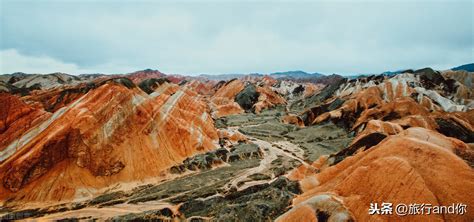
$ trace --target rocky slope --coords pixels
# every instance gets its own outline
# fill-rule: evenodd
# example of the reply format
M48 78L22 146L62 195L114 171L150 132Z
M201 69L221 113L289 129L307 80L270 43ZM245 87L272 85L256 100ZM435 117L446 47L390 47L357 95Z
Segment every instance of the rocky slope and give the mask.
M283 95L288 95L287 91L282 92L283 94L279 93L270 86L276 84L276 80L269 77L265 77L263 78L247 78L246 80L234 79L227 82L221 82L216 85L217 89L216 93L212 96L211 101L214 112L213 113L214 117L219 117L236 114L240 114L244 112L249 112L260 113L262 110L272 108L279 105L285 105L287 102Z
M370 215L367 210L371 203L392 203L394 207L399 204L421 203L436 206L447 206L459 203L470 205L474 204L474 199L467 195L474 186L474 172L472 167L456 154L470 151L471 161L473 156L472 149L459 140L447 137L427 129L414 127L400 132L383 140L376 145L345 159L339 163L330 167L323 159L312 165L322 172L316 174L308 172L308 168L303 166L293 172L290 177L301 181L303 194L294 199L294 208L280 217L277 221L311 221L317 218L325 217L329 220L385 221L390 220L400 220L400 216L395 214L389 215ZM463 215L446 214L442 215L408 215L403 218L404 221L418 221L422 220L437 221L468 221L474 217L474 213L468 211Z
M63 73L54 73L45 75L39 74L14 73L10 75L1 75L0 81L7 83L14 87L19 88L25 88L46 89L56 87L65 84L77 84L84 81L88 79L89 76L77 77L79 76L70 75Z
M323 89L314 100L308 99L306 104L312 104L316 100L317 105L303 112L300 117L306 125L316 125L331 121L353 132L356 136L347 147L337 153L322 157L309 166L302 165L291 173L289 178L300 181L303 193L293 200L293 209L278 218L277 221L313 221L318 220L341 221L376 221L401 220L399 215L370 215L368 210L371 203L392 203L394 207L399 204L425 204L435 206L447 206L460 203L472 205L474 201L468 194L474 187L474 151L472 146L474 133L473 129L472 88L467 86L474 73L454 72L441 73L427 68L409 73L402 73L392 77L376 76L344 81ZM401 219L405 221L471 221L474 217L473 212L467 212L462 215L456 214L408 215Z
M336 76L324 84L274 78L262 75L249 75L226 81L208 80L201 76L197 78L165 75L155 70L146 70L124 75L102 76L79 76L79 81L65 81L51 88L49 77L37 88L19 88L3 81L4 92L0 94L0 220L22 219L45 220L85 220L254 221L472 221L474 217L469 207L474 203L468 192L474 189L474 161L473 140L474 118L472 86L473 73L462 71L435 71L431 69L409 70L395 74L346 79ZM370 203L422 203L436 205L467 204L468 208L464 215L444 214L399 216L395 215L369 215ZM30 75L17 75L17 82Z
M116 81L110 81L78 98L73 102L61 108L45 119L40 114L29 114L38 123L25 133L20 133L15 140L1 147L2 161L0 167L2 186L1 199L24 201L68 200L92 194L96 190L118 182L125 182L160 176L166 169L195 153L207 151L216 148L217 132L213 126L213 120L209 117L206 104L198 98L197 94L182 87L170 84L159 93L148 95L133 85L129 87ZM2 110L2 116L7 116L7 120L18 115L10 110ZM15 106L18 101L12 100L8 106ZM37 120L42 117L43 121Z

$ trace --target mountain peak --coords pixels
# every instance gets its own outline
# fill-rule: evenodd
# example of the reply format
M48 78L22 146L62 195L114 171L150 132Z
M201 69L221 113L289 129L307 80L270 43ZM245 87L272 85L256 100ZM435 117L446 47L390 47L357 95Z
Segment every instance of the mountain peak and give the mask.
M456 67L455 67L451 69L455 71L459 70L462 70L470 72L474 72L474 63L468 63L470 64L466 64Z

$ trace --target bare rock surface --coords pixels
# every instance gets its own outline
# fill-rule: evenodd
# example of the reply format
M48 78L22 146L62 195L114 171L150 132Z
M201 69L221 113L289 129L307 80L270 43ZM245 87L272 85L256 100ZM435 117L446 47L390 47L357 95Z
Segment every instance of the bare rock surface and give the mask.
M238 79L225 81L165 74L149 69L121 75L87 75L73 76L59 73L46 75L17 73L0 77L0 220L198 221L400 221L396 215L368 215L370 203L424 203L447 206L454 203L467 203L468 208L464 215L442 214L405 216L405 221L472 221L474 214L469 209L474 203L469 194L474 188L474 107L472 87L472 73L463 71L438 71L427 68L418 70L408 70L395 74L366 76L348 79L335 75L318 77L322 81L285 78L277 78L273 75L237 75Z

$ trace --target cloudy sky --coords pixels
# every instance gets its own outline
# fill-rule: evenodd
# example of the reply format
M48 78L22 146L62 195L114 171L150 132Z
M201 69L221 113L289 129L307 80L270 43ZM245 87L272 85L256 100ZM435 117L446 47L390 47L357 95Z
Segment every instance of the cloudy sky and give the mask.
M133 3L129 1L58 1L0 0L0 73L24 72L31 73L49 73L59 71L73 74L88 73L126 73L147 68L157 69L169 74L232 73L271 72L289 70L303 70L310 72L349 74L362 73L375 73L406 68L432 67L438 69L447 69L459 65L473 62L474 42L474 1L337 1L317 2L301 1L297 2L275 1L170 1Z

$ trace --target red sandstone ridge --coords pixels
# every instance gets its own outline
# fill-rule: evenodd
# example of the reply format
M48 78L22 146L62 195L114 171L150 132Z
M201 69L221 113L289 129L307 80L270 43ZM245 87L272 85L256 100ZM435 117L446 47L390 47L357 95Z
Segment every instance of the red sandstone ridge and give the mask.
M346 158L338 164L325 168L320 168L322 172L318 173L303 165L293 172L289 177L300 181L304 193L293 201L294 208L281 216L277 221L315 221L318 216L325 215L329 220L346 221L353 219L360 221L397 221L401 218L395 214L389 215L368 215L370 203L390 202L395 206L399 204L423 203L427 204L448 206L452 204L462 203L472 207L474 200L469 194L474 188L474 170L461 158L455 154L469 152L470 148L463 142L453 138L446 137L436 132L422 128L410 128L397 135L390 136L371 148ZM474 211L468 211L463 215L448 214L440 215L408 215L403 217L403 221L468 221L474 217ZM324 158L313 165L318 168L322 165ZM474 155L471 149L469 156L471 160Z
M167 76L158 70L146 69L147 70L138 71L131 73L127 74L126 77L130 79L135 83L137 84L146 79L155 78L161 78Z
M244 111L239 105L239 104L234 101L235 97L238 93L244 89L244 83L241 81L236 79L227 82L222 86L218 89L211 99L211 105L213 108L213 116L218 117L229 115L243 113Z
M296 125L300 127L304 127L304 123L302 119L295 115L291 114L282 117L281 120L283 123Z
M247 81L243 81L238 79L234 79L224 83L215 84L218 88L216 92L211 99L212 106L214 111L213 114L216 117L220 117L229 115L238 114L251 110L256 113L260 113L262 110L271 108L280 105L284 105L287 103L285 99L266 84L274 82L268 77L262 80L255 78L251 78Z
M85 94L90 90L98 86L94 85L100 83L98 80L97 83L90 83L88 84L84 83L73 86L58 87L51 89L41 90L37 90L30 92L30 95L22 97L22 100L40 107L46 111L50 112L54 112L63 107L71 103ZM105 77L102 81L106 81Z
M351 80L336 86L324 88L315 98L321 100L322 104L305 111L301 116L308 125L319 124L329 120L342 125L355 134L355 138L345 149L329 156L323 156L311 165L303 165L294 170L288 177L299 181L304 193L293 200L293 209L280 217L278 221L316 221L322 218L332 221L397 221L402 219L406 221L470 221L474 216L474 212L467 211L465 215L446 214L442 215L412 215L401 217L395 214L389 215L370 215L368 211L371 203L392 203L394 207L399 204L430 204L434 206L448 206L459 203L469 206L474 204L474 199L467 195L474 187L474 150L467 143L473 143L474 130L472 118L472 91L456 80L443 78L439 73L422 70L412 74L406 73L391 77L380 76ZM290 122L289 115L284 121ZM293 116L293 123L298 124ZM465 82L462 77L457 79Z
M11 95L7 93L0 93L0 152L4 151L8 144L12 142L17 138L21 136L30 129L48 118L50 114L40 109L32 107L28 105L21 101L19 97ZM0 161L3 161L4 155L0 156Z
M0 165L0 199L20 201L58 201L92 195L98 189L120 182L134 181L162 175L165 170L194 154L214 149L217 143L218 137L206 103L202 101L199 95L183 87L168 83L156 89L156 93L147 94L132 85L123 86L120 81L109 81L59 109L51 115L42 114L9 97L18 115L2 107L1 114L24 116L29 119L39 115L40 122L20 135L15 140L0 147L0 155L2 159ZM2 118L2 123L6 131L14 130L17 126L8 119ZM26 107L18 110L19 105Z
M417 75L406 73L389 78L379 77L368 79L354 80L340 85L334 95L322 104L308 110L302 115L304 122L310 125L317 124L330 120L345 125L348 129L353 130L357 133L365 129L370 120L381 120L398 124L403 128L414 127L423 127L429 129L437 130L445 135L455 137L469 143L474 142L474 128L469 114L472 110L472 96L465 98L464 96L473 94L470 88L467 93L458 93L466 89L463 84L453 79L443 79L439 86L422 75ZM449 128L457 130L450 132Z
M265 85L270 86L274 85L278 83L278 80L275 79L268 75L264 75L266 76L262 77L261 82Z
M380 75L340 81L322 88L318 85L251 75L229 81L217 81L188 77L179 82L157 73L146 76L144 71L136 75L135 83L123 75L109 76L84 76L71 83L55 83L55 74L41 87L17 88L7 85L9 94L0 94L0 201L8 213L0 212L0 218L18 217L24 212L39 213L30 216L36 219L75 218L86 215L94 219L123 220L158 218L176 220L211 218L217 220L242 219L292 221L435 221L471 221L474 216L469 207L474 203L468 192L474 188L474 115L470 73L422 71L391 76ZM370 203L412 204L417 203L448 206L454 203L462 203L469 206L465 215L420 215L422 216L369 215ZM244 114L219 119L232 114ZM218 121L216 131L213 119Z
M167 79L171 82L176 84L181 83L184 81L186 81L186 77L179 75L167 75L166 78Z
M267 86L261 86L257 87L257 89L258 94L259 92L258 102L254 104L256 113L260 113L263 109L268 109L273 107L277 105L282 105L286 104L286 100L281 96L273 91L272 89Z
M323 84L319 84L307 83L305 85L304 97L308 97L311 96L316 93L320 91L324 86Z
M215 93L215 89L214 87L216 84L216 82L211 80L207 81L206 81L193 80L189 82L188 81L187 86L195 92L202 95L209 96L213 95Z

